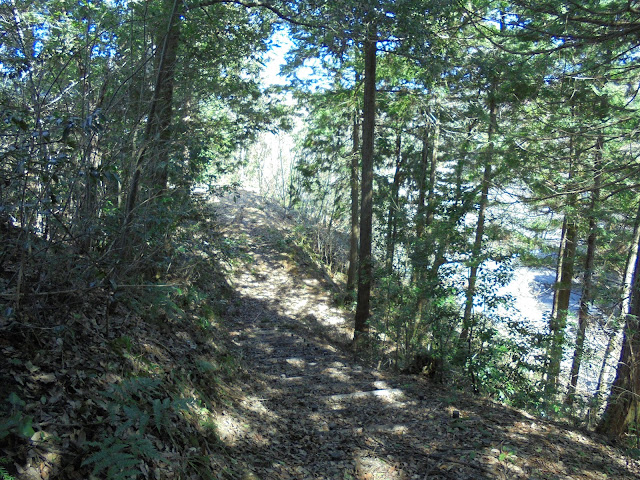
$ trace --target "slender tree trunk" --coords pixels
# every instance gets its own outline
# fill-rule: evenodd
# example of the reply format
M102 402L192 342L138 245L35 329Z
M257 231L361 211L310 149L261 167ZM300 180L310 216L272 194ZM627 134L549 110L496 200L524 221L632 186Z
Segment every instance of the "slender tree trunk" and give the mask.
M359 335L368 331L368 326L373 268L372 249L373 186L373 164L375 117L376 71L377 35L374 27L370 27L370 32L364 46L364 58L365 62L362 145L362 169L360 235L360 247L357 304L354 322L354 341Z
M555 315L552 316L550 322L551 344L549 348L548 357L549 361L547 371L548 391L553 392L557 390L563 352L563 348L565 341L565 332L569 310L571 290L574 268L577 237L577 226L575 222L565 217L565 234L562 258L560 259L561 265L559 273L559 281L557 288L555 306Z
M168 31L166 36L165 57L158 69L159 75L158 91L157 98L158 102L155 113L154 151L156 157L153 162L152 179L152 187L155 195L159 195L166 190L168 179L168 169L170 161L170 147L172 135L171 128L171 123L173 112L173 98L175 74L175 69L180 38L180 9L175 6L175 0L164 0L166 9L171 16Z
M389 276L393 271L393 265L395 253L395 249L397 228L397 216L399 197L400 184L402 180L402 154L401 150L402 144L400 131L398 132L396 140L396 153L395 170L393 182L391 190L387 221L386 263L386 272Z
M456 209L455 218L459 218L462 214L465 204L463 196L463 178L464 166L467 159L469 147L471 142L473 131L477 123L477 120L475 120L469 124L467 132L455 169L455 205Z
M497 129L497 105L494 93L491 92L489 102L489 116L488 139L487 151L485 155L484 168L476 228L476 232L473 249L472 249L468 284L466 292L465 308L463 318L463 327L460 336L460 340L464 341L468 339L471 322L473 307L473 300L475 295L478 271L481 263L480 256L482 250L485 225L486 210L488 205L488 196L492 175L492 165L494 158L494 136Z
M85 185L84 198L82 203L81 216L79 223L82 229L81 236L78 247L81 252L87 253L91 250L93 243L92 230L96 223L98 216L98 187L100 182L98 172L101 162L100 154L96 154L98 138L94 131L90 131L86 137L86 144L83 155L83 162L85 166ZM93 109L95 111L102 108L108 84L108 75L104 81L100 91L99 97Z
M351 206L350 246L349 251L349 265L347 277L347 301L350 301L356 285L357 276L358 256L359 216L359 202L358 198L359 190L359 177L358 173L360 140L359 135L360 121L360 113L358 107L354 113L352 138L353 144L352 149L350 171ZM356 73L356 81L359 81L359 75Z
M561 277L566 245L567 227L567 218L564 217L561 231L561 235L558 249L555 280L554 285L554 293L550 318L553 319L557 316L558 309L559 289L558 287L561 282Z
M593 419L597 414L602 403L602 384L603 386L605 376L608 370L608 361L615 344L618 337L618 329L616 329L610 333L604 353L599 373L595 391L587 415L589 426L593 425Z
M417 210L416 231L416 235L417 239L422 239L424 234L425 229L430 227L433 222L436 208L436 202L435 193L438 159L439 152L440 120L439 113L433 127L432 142L431 149L429 146L429 135L427 126L425 126L422 142L421 163L421 168L419 180L419 186Z
M566 400L566 404L572 404L575 395L581 363L584 352L584 345L589 316L589 305L591 301L592 293L592 282L595 252L596 242L596 224L595 219L591 218L589 222L590 233L588 239L587 250L585 260L585 268L583 280L583 287L580 302L578 316L578 322L575 347L573 357Z
M432 137L431 162L430 163L428 189L425 224L425 228L429 229L434 221L436 206L436 198L435 194L436 188L436 177L439 151L440 129L440 115L438 111L436 115L436 120L434 126L434 131Z
M440 285L439 268L446 263L445 254L449 246L448 233L443 232L443 236L436 236L433 232L433 225L438 203L436 192L440 139L440 109L435 112L431 135L429 135L428 122L425 126L422 142L421 169L420 174L418 211L416 229L416 250L413 265L413 281L418 287L418 295L415 316L418 322L422 322L430 300ZM417 331L414 322L413 332Z
M438 159L439 153L440 131L440 114L438 110L435 116L430 153L429 158L429 167L428 171L429 175L427 184L426 201L426 205L424 209L424 217L423 226L426 233L425 237L422 241L424 248L423 258L428 256L432 260L427 268L423 268L423 271L420 277L420 281L424 284L423 288L426 292L433 291L436 287L438 283L438 271L445 261L444 254L446 247L446 241L436 238L432 232L432 227L434 220L437 206L436 191ZM419 301L418 310L420 315L422 311L425 303L425 295L422 295Z
M594 172L594 187L591 193L591 201L589 209L589 235L587 241L587 250L585 258L583 284L578 316L578 324L575 347L570 374L567 397L565 403L572 405L575 396L580 369L584 351L584 345L589 318L589 307L592 297L592 292L593 276L597 234L597 224L595 211L599 202L600 190L601 162L603 143L603 138L599 135L596 145Z
M454 224L461 220L471 206L474 199L475 195L465 194L463 189L464 183L464 169L468 159L470 146L472 141L474 131L479 121L475 118L468 126L466 137L462 146L458 161L455 168L455 189L454 214L450 221Z
M424 288L424 282L428 251L424 237L426 218L426 207L425 202L427 195L428 184L427 179L427 173L429 165L429 124L425 114L425 124L422 139L422 143L421 160L418 175L418 197L416 209L416 235L414 245L412 272L412 276L413 282L419 286L421 292L418 296L416 306L416 317L419 322L425 308L426 300L426 292L422 291Z
M578 228L573 213L567 213L564 218L559 250L557 271L553 305L549 323L550 337L550 342L547 353L547 368L546 377L547 383L545 389L547 395L551 395L557 392L565 341L565 331L568 317L573 276ZM573 170L575 162L576 149L573 134L569 135L569 181L573 176ZM575 195L570 195L568 202L569 209L572 210L576 203ZM573 106L571 116L574 116Z
M426 209L425 202L427 194L428 183L427 182L427 176L429 157L429 133L428 124L425 125L422 137L422 146L420 168L418 175L418 197L416 209L416 239L419 243L422 240L425 227L426 215Z
M131 182L126 205L125 228L130 224L137 201L143 169L147 159L151 157L153 162L151 178L152 185L157 193L165 189L168 169L168 159L167 144L171 134L169 127L171 122L175 66L180 37L180 27L181 3L177 0L163 0L168 11L168 27L162 41L156 68L156 77L152 99L143 139L143 145L139 153Z
M416 232L417 248L416 257L418 261L414 261L414 280L418 282L424 281L426 270L433 272L434 264L427 268L427 257L432 256L437 259L435 239L430 234L425 235L425 231L429 229L433 223L436 207L436 200L435 191L439 150L440 122L438 113L433 128L431 147L429 143L429 134L426 124L422 141L421 164L419 178L419 186L416 225Z
M615 379L613 383L605 412L602 421L596 431L614 437L618 437L624 434L631 425L638 422L640 413L639 407L640 383L640 336L638 319L640 315L640 255L637 254L640 244L636 246L636 258L632 277L629 308L623 333L623 345L619 360Z
M573 360L571 366L571 372L569 376L569 383L568 392L565 402L570 406L573 402L580 373L580 367L584 353L584 345L589 319L589 305L591 301L593 285L593 268L596 252L597 225L595 213L600 197L600 177L602 162L602 155L603 139L600 135L596 144L594 171L594 181L593 190L591 193L591 204L589 207L589 236L587 239L587 252L584 263L584 273L582 287L582 294L580 298L580 307L578 311L578 330L576 336L576 345L573 354Z
M630 314L631 310L634 288L634 283L637 288L638 278L637 264L639 263L640 241L640 205L639 203L634 224L632 246L629 250L623 278L622 301L622 311L624 315ZM608 418L613 415L620 416L624 415L624 410L615 409L612 404L615 398L616 393L612 387L607 408L600 424L597 429L604 433L610 433L615 436L620 435L616 432L611 432L615 428L620 428L621 419L613 420ZM594 396L594 408L598 408L600 404L600 392L607 363L607 359L614 346L617 337L616 332L612 332L605 352L597 390ZM616 379L614 382L614 387L616 385L615 381L624 382L623 378L618 378L625 373L620 371L622 363L618 364ZM624 335L626 335L627 325L625 325ZM624 343L628 339L624 336ZM624 361L621 354L621 362Z
M629 311L634 268L639 252L635 245L640 245L640 203L639 203L634 224L632 246L629 250L625 267L623 278L623 286L621 308L622 313L625 314Z

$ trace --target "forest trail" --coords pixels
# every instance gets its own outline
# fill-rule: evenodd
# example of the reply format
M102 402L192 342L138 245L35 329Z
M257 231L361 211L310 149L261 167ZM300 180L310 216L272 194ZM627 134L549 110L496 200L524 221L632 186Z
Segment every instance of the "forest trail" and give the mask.
M238 250L240 260L229 279L237 293L226 314L232 341L248 373L241 397L218 417L218 431L229 455L245 464L243 480L286 479L306 480L317 479L401 480L430 479L640 479L638 462L631 462L615 449L602 444L581 431L543 421L519 411L434 384L421 377L397 375L360 365L346 347L351 334L351 317L332 304L330 277L308 262L289 237L294 224L283 209L246 191L213 201L226 242Z

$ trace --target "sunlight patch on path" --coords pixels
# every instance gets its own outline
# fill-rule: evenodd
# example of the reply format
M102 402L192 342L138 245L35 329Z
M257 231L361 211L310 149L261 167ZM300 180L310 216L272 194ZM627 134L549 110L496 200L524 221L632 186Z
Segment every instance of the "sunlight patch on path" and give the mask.
M356 465L356 472L359 478L371 480L403 480L407 478L405 475L387 460L376 456L372 456L370 452L365 451L355 457Z

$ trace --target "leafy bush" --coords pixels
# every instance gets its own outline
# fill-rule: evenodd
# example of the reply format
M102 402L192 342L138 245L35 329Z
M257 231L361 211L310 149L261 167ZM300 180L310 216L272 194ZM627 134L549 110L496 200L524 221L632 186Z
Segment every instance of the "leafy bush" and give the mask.
M524 325L518 322L479 316L475 316L472 339L469 343L465 367L475 390L503 402L522 407L528 407L535 406L538 402L538 391L535 381L539 367L532 355L532 347L535 334Z
M0 480L16 480L14 479L16 478L9 474L7 470L3 467L3 464L5 464L9 463L9 460L5 458L1 457L0 458Z
M94 451L82 462L83 466L93 466L92 473L111 480L127 480L137 478L141 473L140 465L146 460L160 459L160 453L147 435L151 428L159 435L163 433L170 434L171 420L176 412L186 409L188 402L182 399L176 400L166 397L159 380L142 377L127 380L102 393L105 400L103 406L108 412L108 418L111 429L103 434L101 440L85 442L85 446Z
M0 440L13 433L26 438L30 438L35 432L32 427L33 417L29 415L25 415L22 411L22 407L25 407L25 402L19 398L13 391L7 398L7 402L10 407L9 415L0 418Z
M143 458L154 459L159 457L159 453L150 441L138 433L123 439L112 437L107 437L98 442L86 442L87 446L95 447L97 451L85 459L82 464L85 465L93 465L92 475L104 475L104 478L111 480L125 480L136 479L141 473L139 466Z

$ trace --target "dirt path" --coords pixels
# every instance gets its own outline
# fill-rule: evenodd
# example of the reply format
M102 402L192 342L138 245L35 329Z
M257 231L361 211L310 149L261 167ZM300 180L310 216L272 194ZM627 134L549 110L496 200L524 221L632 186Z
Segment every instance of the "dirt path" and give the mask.
M228 311L230 332L249 374L242 399L218 416L218 430L229 454L243 464L244 479L359 479L364 480L463 479L638 479L638 464L629 463L614 450L600 445L582 433L540 421L526 414L431 384L421 378L394 375L359 365L345 347L350 335L351 317L333 306L328 277L310 265L291 242L288 236L293 224L279 207L264 202L254 195L243 191L235 203L231 197L216 201L216 206L228 246L236 249L240 260L231 279L238 297Z

